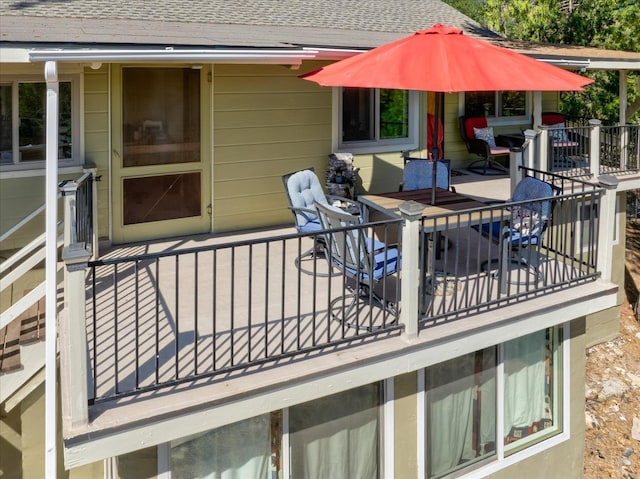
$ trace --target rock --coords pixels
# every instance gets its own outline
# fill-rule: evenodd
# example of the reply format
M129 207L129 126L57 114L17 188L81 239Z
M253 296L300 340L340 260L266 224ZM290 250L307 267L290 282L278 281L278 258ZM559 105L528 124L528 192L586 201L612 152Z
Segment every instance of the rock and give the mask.
M603 382L602 389L598 395L598 400L603 401L613 396L622 396L629 388L629 386L620 380L616 378L612 378Z
M635 338L636 336L636 339L640 340L640 333L636 333Z
M630 447L627 447L623 453L624 458L625 457L629 457L633 454L634 450Z
M636 416L634 416L633 421L631 433L631 437L636 440L640 442L640 418Z
M640 387L640 376L638 376L632 373L628 372L627 371L626 375L629 380L630 381L632 386L637 388Z
M623 458L623 464L627 466L631 466L632 463L631 462L628 458L624 457Z
M585 423L587 428L590 429L599 429L600 427L599 423L598 422L595 417L590 414L590 413L585 411Z
M585 385L585 398L592 401L596 400L598 397L598 392L595 390Z

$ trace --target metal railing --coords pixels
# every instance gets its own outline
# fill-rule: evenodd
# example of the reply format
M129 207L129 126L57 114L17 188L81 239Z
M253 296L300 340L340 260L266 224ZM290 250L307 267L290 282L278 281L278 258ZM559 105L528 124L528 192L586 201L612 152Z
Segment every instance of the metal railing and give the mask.
M640 125L625 125L623 126L605 126L601 127L600 136L600 169L601 173L616 174L614 173L637 172L640 168L640 156L639 139Z
M400 332L397 312L380 316L380 308L372 307L366 290L352 313L349 323L334 320L345 304L335 299L349 296L354 286L352 278L334 267L328 275L329 264L321 253L302 260L302 267L313 274L305 274L293 261L313 244L321 251L324 237L321 232L311 236L296 234L116 259L103 259L89 263L87 337L91 370L89 401L98 402L202 379L216 375L267 367L283 361L321 353L328 348L332 350L353 342L359 343ZM372 235L374 230L383 232L389 243L398 243L399 220L364 224L357 227L361 234ZM394 287L383 287L376 292L384 303L398 303L399 284Z
M96 221L95 214L95 183L97 179L95 170L89 168L78 180L70 181L65 181L60 184L60 189L65 200L71 221L67 226L65 234L65 241L67 245L83 244L86 249L89 253L94 254L95 246L97 243L94 225Z
M599 275L596 262L598 257L598 206L602 190L592 184L552 174L528 170L529 175L538 177L558 188L559 195L540 199L505 203L443 215L422 218L422 231L434 231L437 223L447 225L436 233L423 233L421 263L425 268L420 280L420 297L425 299L422 307L421 326L425 327L453 320L560 289L596 279ZM545 204L553 209L546 222L539 216L520 217L522 210L543 211ZM517 241L535 233L534 222L544 227L538 241Z
M589 126L574 126L572 127L566 127L549 129L548 139L549 143L548 150L549 154L548 167L549 171L553 173L574 174L590 174L590 136L591 130Z

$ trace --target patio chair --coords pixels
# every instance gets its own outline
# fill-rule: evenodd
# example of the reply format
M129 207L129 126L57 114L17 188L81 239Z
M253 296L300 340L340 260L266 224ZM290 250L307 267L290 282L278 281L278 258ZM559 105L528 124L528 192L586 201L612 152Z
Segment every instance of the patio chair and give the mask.
M555 202L553 198L559 194L560 188L534 177L525 177L517 184L511 199L507 201L519 203L508 208L505 219L482 224L477 228L482 235L501 246L500 257L496 259L485 261L481 266L482 271L492 271L496 270L495 275L501 282L501 292L506 288L506 283L519 284L521 280L530 281L529 276L516 275L516 280L511 280L509 264L518 268L524 267L533 274L535 281L541 280L542 275L538 268L540 262L535 252L540 250L546 229L550 223Z
M330 307L332 318L350 327L369 330L378 329L381 325L374 326L361 324L359 320L359 312L362 308L362 302L371 306L377 305L382 308L382 325L396 321L397 311L393 303L376 293L375 286L384 281L386 277L397 273L400 268L400 255L398 249L365 236L365 230L361 228L344 229L362 224L358 218L329 205L316 203L319 219L325 234L325 241L332 266L343 274L346 279L354 280L355 285L349 288L349 294L331 300ZM388 314L394 318L387 322Z
M296 229L300 233L314 233L321 230L321 226L314 203L325 205L336 204L362 217L361 205L357 202L347 198L329 195L325 194L313 167L283 175L282 179L289 204L289 208L292 212ZM325 245L323 236L315 236L313 246L298 256L295 261L296 267L301 268L301 261L308 260L315 261L316 256L324 256ZM329 276L329 274L314 272L303 267L301 271L307 274L314 274L318 276Z
M508 161L510 148L516 146L513 139L506 136L494 136L492 127L488 126L486 117L468 117L462 116L459 118L460 134L466 145L468 152L478 155L481 159L473 162L466 168L473 172L484 175L506 174L508 170L506 166L497 161L500 156Z
M410 157L405 155L404 160L403 179L399 189L401 191L408 191L422 189L432 188L433 182L433 164L431 160L427 159ZM450 160L441 159L436 162L436 187L442 189L456 191L451 186Z

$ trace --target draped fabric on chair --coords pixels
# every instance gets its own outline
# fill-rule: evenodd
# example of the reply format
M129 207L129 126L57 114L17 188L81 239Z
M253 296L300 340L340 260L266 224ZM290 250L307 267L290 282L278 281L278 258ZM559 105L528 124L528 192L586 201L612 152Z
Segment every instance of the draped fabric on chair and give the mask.
M420 189L432 188L433 184L433 165L432 161L426 159L412 158L408 158L404 165L403 176L403 190L408 191ZM442 161L436 161L436 187L443 189L449 189L450 185L450 172L447 164Z
M379 475L379 443L380 387L375 383L290 408L291 475L297 479L351 478L363 479L377 479Z
M177 478L210 479L271 479L270 464L271 452L270 429L270 413L259 416L224 426L200 435L172 444L171 451L171 468L172 476Z

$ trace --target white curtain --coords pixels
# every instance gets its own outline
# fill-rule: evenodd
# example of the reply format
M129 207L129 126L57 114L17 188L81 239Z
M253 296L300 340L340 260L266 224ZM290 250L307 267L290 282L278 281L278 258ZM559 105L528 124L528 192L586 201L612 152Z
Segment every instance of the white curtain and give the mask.
M378 475L379 447L379 417L380 391L378 385L374 384L337 394L290 408L291 475L297 479L376 479Z
M504 437L508 435L513 427L527 427L544 418L545 410L545 361L547 353L546 331L543 330L504 344L504 390Z
M270 414L260 416L224 426L201 435L175 442L171 449L171 467L172 477L178 479L269 479L269 465L271 449L270 440Z

